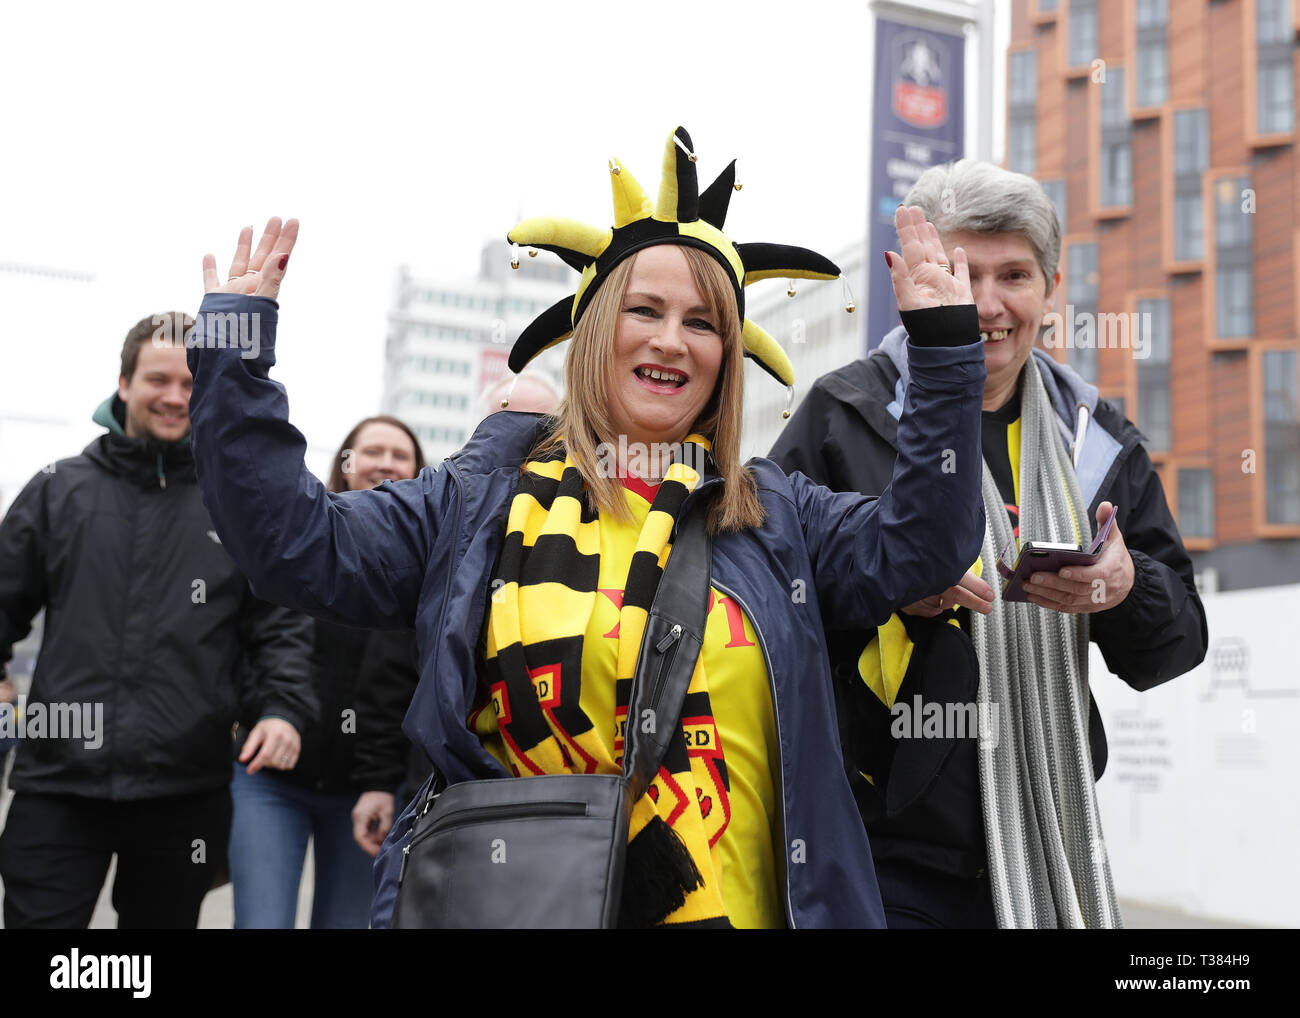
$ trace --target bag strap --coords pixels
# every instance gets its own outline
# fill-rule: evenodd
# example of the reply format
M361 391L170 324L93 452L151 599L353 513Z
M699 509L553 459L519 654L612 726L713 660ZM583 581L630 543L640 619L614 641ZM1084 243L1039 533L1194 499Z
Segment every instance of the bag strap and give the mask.
M625 725L624 775L628 778L633 802L640 798L658 773L663 757L680 721L684 700L703 642L710 588L712 543L708 530L706 506L685 506L687 515L677 524L677 534L653 600L638 657Z

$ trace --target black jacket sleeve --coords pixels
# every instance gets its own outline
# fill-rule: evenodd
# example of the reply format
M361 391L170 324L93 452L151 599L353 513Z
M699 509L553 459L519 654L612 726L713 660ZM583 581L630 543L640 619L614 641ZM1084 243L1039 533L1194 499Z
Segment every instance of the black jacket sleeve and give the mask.
M818 483L837 491L850 491L868 495L880 495L890 483L898 454L894 446L866 421L859 411L834 395L819 381L807 394L773 445L769 457L788 474L798 471Z
M313 644L313 621L308 615L259 600L250 591L246 596L241 619L241 632L252 690L251 695L256 718L275 717L286 720L302 734L308 726L319 722L320 700L314 685L310 666Z
M402 729L402 723L419 681L414 633L410 631L373 631L370 636L356 694L357 734L354 749L353 782L360 790L394 792L407 775L411 744Z
M46 552L48 541L47 489L53 474L40 473L30 481L14 501L0 523L0 676L5 675L5 667L12 656L12 647L30 632L32 620L45 604L47 594L46 575Z
M797 408L778 437L768 456L788 474L799 471L814 481L836 490L846 490L837 484L841 479L834 476L823 453L823 445L827 436L832 433L833 418L843 406L815 384Z
M1134 586L1122 604L1093 616L1091 634L1111 671L1137 690L1146 690L1193 669L1204 659L1209 641L1205 611L1194 585L1193 567L1164 496L1163 486L1144 448L1137 446L1124 462L1119 476L1104 497L1119 508L1118 524L1134 564Z

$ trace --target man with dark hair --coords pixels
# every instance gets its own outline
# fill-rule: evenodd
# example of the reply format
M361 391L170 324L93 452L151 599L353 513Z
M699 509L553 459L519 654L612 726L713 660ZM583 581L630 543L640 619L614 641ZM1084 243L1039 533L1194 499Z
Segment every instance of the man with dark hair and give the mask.
M204 896L224 861L231 814L229 789L232 727L243 709L259 719L248 736L252 769L294 767L303 727L317 711L308 671L310 651L308 618L259 601L223 548L200 499L189 441L190 378L183 341L194 320L176 311L139 321L123 343L118 390L93 415L108 430L78 455L43 470L23 489L0 524L0 667L44 606L44 639L26 702L7 716L17 719L18 750L9 782L15 793L0 842L5 927L85 928L91 917L113 854L118 855L113 900L121 927L194 928Z
M151 344L154 348L183 347L186 339L191 333L195 323L193 318L185 312L169 312L142 319L134 325L125 338L120 357L120 378L130 380L134 374L141 348Z

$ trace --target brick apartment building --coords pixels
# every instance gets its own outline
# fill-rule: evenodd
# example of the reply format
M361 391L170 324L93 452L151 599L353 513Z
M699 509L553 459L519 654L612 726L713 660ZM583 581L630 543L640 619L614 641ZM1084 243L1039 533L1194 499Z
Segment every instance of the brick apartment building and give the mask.
M1198 570L1214 569L1220 590L1300 582L1300 162L1295 148L1300 0L1013 0L1008 67L1007 166L1039 178L1056 203L1063 221L1062 283L1055 310L1064 316L1056 339L1079 337L1073 348L1055 348L1140 426Z

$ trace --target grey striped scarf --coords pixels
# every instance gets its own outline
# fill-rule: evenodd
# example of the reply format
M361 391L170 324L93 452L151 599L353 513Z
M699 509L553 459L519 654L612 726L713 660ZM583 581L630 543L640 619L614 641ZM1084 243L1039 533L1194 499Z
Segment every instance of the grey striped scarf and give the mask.
M980 666L979 717L999 714L995 739L981 737L979 748L981 793L993 899L1000 928L1117 928L1121 923L1100 823L1088 736L1088 615L1062 613L1025 603L1009 603L997 598L991 616L972 613L972 634ZM1031 355L1023 372L1021 405L1020 540L1089 542L1093 529L1036 363ZM997 584L996 558L1013 534L996 482L983 467L983 494L988 524L981 554L984 579Z

